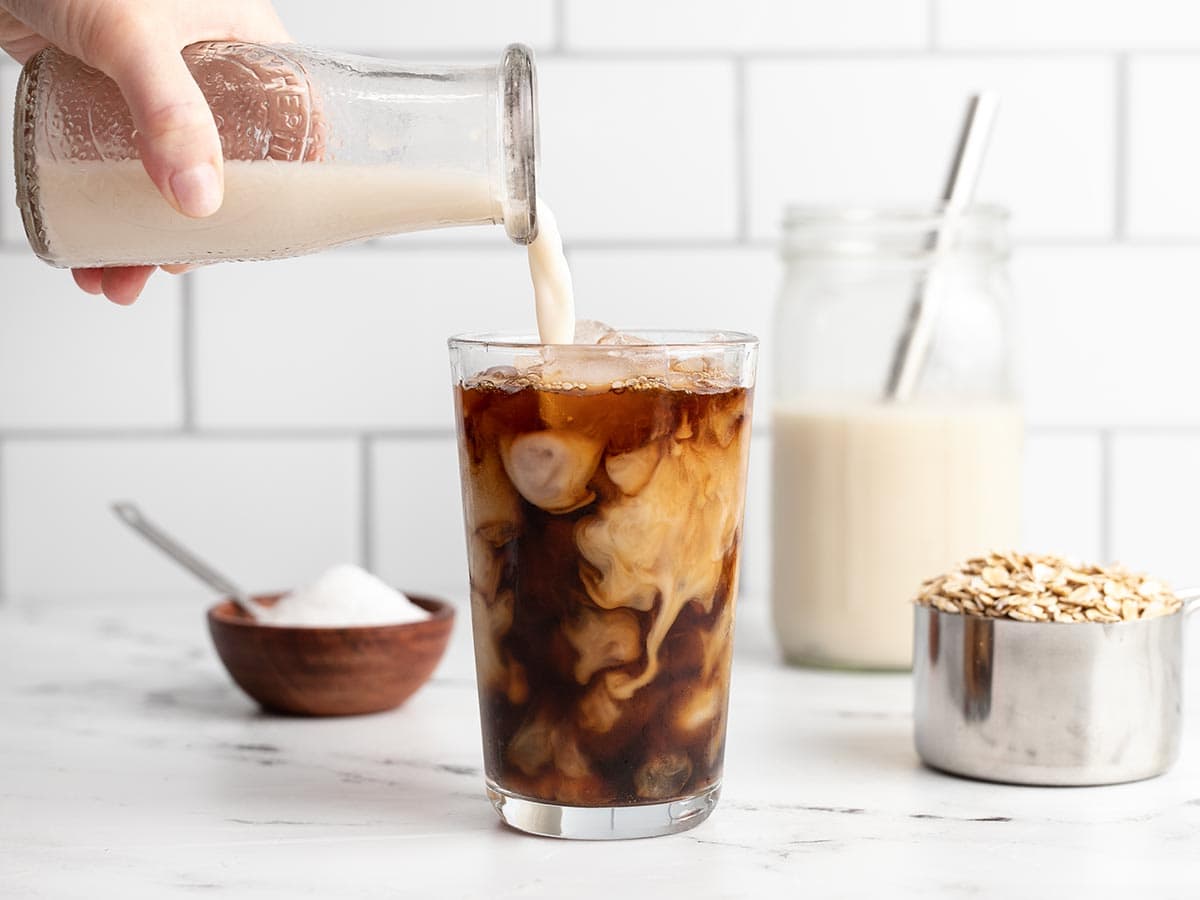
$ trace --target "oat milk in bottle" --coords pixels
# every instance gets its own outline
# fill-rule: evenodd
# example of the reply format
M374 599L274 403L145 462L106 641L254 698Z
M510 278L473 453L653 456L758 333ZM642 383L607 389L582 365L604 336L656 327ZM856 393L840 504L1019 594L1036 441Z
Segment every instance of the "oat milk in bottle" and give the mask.
M192 220L172 210L142 169L130 114L115 84L104 75L52 47L27 62L19 82L14 142L18 197L27 236L35 252L52 265L73 267L200 262L284 257L387 234L453 225L501 223L515 243L529 243L536 233L534 68L530 51L518 44L508 48L498 64L482 66L411 66L287 45L265 46L231 42L210 42L188 46L183 54L215 114L225 160L225 201L214 216Z

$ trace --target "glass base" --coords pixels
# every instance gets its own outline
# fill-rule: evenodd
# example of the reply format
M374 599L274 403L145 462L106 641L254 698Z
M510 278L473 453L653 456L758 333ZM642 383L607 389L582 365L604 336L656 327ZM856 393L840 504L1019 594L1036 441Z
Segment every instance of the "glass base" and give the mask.
M782 654L785 663L792 667L838 671L872 673L909 672L913 669L911 661L900 662L852 661L834 657L820 656L783 649Z
M486 784L488 796L501 819L511 827L532 834L549 837L583 840L611 840L645 838L675 833L691 829L708 818L720 798L720 781L698 794L662 803L605 807L584 807L563 805L525 798L502 789L489 780Z

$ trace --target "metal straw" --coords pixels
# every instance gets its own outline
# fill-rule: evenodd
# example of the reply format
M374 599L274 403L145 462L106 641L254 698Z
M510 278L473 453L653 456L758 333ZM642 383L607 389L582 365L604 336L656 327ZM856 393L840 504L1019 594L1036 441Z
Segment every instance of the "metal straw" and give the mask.
M934 290L934 284L943 260L954 241L963 216L972 201L981 173L999 103L999 96L992 92L981 92L970 99L950 172L943 193L940 221L931 233L927 243L928 263L911 299L905 328L894 354L886 391L886 400L902 403L910 398L915 384L925 365L937 312L938 292Z

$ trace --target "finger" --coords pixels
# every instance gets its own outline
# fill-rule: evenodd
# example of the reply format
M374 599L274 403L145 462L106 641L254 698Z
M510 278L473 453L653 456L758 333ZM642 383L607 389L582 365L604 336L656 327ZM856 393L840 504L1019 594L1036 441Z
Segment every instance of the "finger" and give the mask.
M130 305L136 301L155 267L151 266L109 267L102 270L102 291L108 299L120 305Z
M33 55L50 43L30 23L18 17L7 8L13 3L0 3L0 48L14 58L18 63L23 64Z
M50 44L38 35L29 35L11 40L0 40L0 48L15 60L18 64L22 65L38 52Z
M84 269L73 269L72 274L78 287L89 294L98 295L102 293L102 280L103 270L98 268L88 268Z
M246 41L258 43L288 43L291 38L269 2L261 0L207 0L207 2L182 4L179 9L184 22L183 30L189 37L189 42L208 39Z
M159 267L166 272L173 275L182 275L194 268L194 264L166 264Z
M110 74L118 84L130 108L144 167L162 195L178 210L188 216L199 218L210 215L219 209L223 195L223 173L220 143L214 119L202 93L176 48L164 43L136 40L131 42L134 52L125 52L114 64Z

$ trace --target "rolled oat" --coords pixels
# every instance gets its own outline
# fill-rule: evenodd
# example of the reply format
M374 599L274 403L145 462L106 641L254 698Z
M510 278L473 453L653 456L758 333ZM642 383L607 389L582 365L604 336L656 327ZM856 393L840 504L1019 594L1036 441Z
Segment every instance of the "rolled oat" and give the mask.
M1164 583L1116 564L1108 566L1084 565L1051 555L1025 554L1007 551L971 558L954 570L924 582L915 602L944 612L1031 622L1077 623L1082 622L1115 623L1172 614L1180 609L1183 604Z

